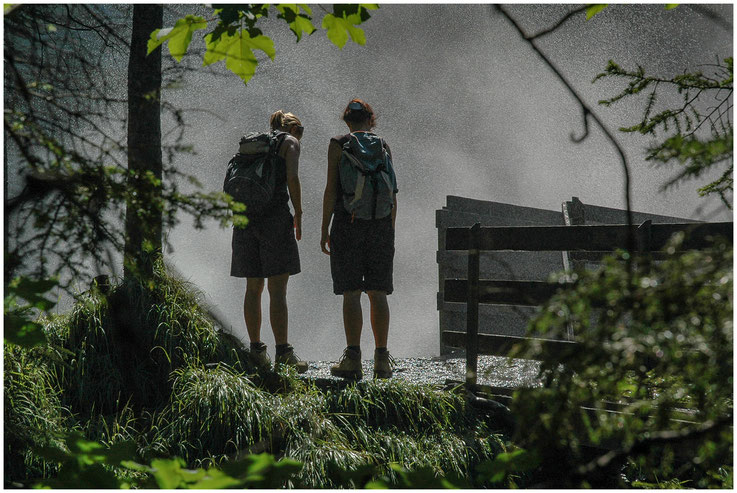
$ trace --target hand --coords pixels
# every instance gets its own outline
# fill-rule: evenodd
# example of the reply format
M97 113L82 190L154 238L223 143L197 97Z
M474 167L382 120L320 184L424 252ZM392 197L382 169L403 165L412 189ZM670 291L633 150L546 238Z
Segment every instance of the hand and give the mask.
M320 244L322 252L328 255L331 255L330 248L330 239L329 234L325 233L323 233L320 242Z
M302 230L302 215L297 213L294 217L294 225L296 240L300 242L302 235L301 228Z

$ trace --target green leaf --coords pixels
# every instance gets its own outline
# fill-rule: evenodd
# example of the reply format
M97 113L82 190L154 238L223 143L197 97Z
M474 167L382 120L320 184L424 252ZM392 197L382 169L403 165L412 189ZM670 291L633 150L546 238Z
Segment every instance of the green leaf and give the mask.
M378 480L373 480L368 482L364 487L366 489L389 489L390 487L388 482L384 480L380 479Z
M363 30L354 26L362 22L359 14L354 14L343 17L338 17L328 13L323 19L322 28L327 30L327 35L330 41L341 50L348 40L349 35L354 42L360 45L365 45L365 35Z
M590 20L591 18L605 9L608 5L609 4L592 4L587 7L586 12L586 20Z
M258 62L249 45L248 41L250 37L245 31L241 31L236 38L236 42L231 43L226 55L226 67L232 72L239 76L246 84L254 74Z
M207 473L205 477L198 481L191 484L190 489L215 489L238 488L242 488L245 481L234 478L217 469L211 468Z
M362 22L363 22L367 21L370 17L368 10L375 10L379 9L379 5L377 4L360 4L358 6L362 8L358 12L361 18Z
M31 348L40 345L45 344L47 340L42 325L25 319L16 315L10 314L4 316L4 340L9 343L15 344L25 348Z
M63 463L70 459L70 455L64 451L56 447L48 446L41 446L33 449L34 453L50 462Z
M154 469L152 473L160 489L175 489L181 484L182 480L181 474L182 468L181 462L177 459L156 459L151 462L152 469Z
M168 41L168 45L171 56L179 62L186 53L189 45L191 41L193 32L197 30L206 28L207 24L204 18L192 15L187 15L186 17L178 20L172 28L161 29L153 31L148 42L148 49L147 54L149 54L155 49L163 43Z
M8 284L4 301L4 341L28 348L43 344L47 341L41 325L32 320L36 315L32 308L47 311L57 304L42 295L58 284L55 279L43 280L34 280L24 277L18 277ZM18 298L28 301L28 305L18 306Z
M380 7L376 4L335 4L333 7L333 13L336 17L343 18L356 14L359 16L361 22L367 21L370 17L368 10L375 10Z
M206 52L203 57L203 66L207 66L220 60L224 59L226 55L226 51L224 51L225 46L222 37L225 36L229 36L223 31L216 33L214 32L209 34L204 37L206 44Z
M275 55L275 50L273 42L269 37L262 35L251 37L246 30L241 30L232 34L224 32L217 41L213 42L211 35L205 37L208 48L203 60L203 65L209 65L225 58L227 68L247 83L254 74L258 61L253 53L254 49L262 50L273 60Z
M8 289L8 294L14 295L27 301L32 306L41 310L50 310L56 303L48 299L42 295L55 287L59 282L54 279L47 279L35 280L25 277L19 277L10 282Z
M492 460L485 461L478 466L477 470L485 476L492 482L497 483L502 482L509 474L525 472L535 468L539 462L535 455L523 449L519 449L511 452L500 453Z
M671 10L676 8L680 5L678 4L665 4L665 9L667 10Z
M309 18L302 15L298 15L293 23L290 23L290 27L297 37L297 41L301 40L302 33L305 32L310 36L316 29Z
M240 16L239 9L240 5L216 4L211 5L215 10L216 16L217 14L220 20L220 24L226 26L235 22L239 20Z
M297 43L301 39L303 31L310 35L316 30L309 16L311 13L311 9L296 5L297 4L278 4L274 6L281 14L277 17L284 19L288 24L293 33L297 36ZM305 14L300 13L300 7L308 13Z

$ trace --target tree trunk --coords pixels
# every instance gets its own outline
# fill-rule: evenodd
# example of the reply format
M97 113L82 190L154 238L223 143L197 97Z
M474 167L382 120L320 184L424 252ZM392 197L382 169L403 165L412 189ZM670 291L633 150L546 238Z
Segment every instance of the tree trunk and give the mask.
M128 165L130 174L128 179L130 194L126 206L126 239L124 253L124 277L140 276L150 278L155 257L162 253L162 213L161 190L162 167L160 101L161 85L161 51L160 47L147 56L147 42L152 31L163 26L163 6L157 5L135 4L133 8L133 24L128 72Z

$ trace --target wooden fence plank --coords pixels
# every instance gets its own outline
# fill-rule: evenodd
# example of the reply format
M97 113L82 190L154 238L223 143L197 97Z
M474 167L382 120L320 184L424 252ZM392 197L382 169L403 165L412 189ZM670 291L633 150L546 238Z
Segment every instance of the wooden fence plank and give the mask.
M520 342L532 340L536 341L545 346L562 349L569 348L576 344L574 341L566 341L537 338L531 338L483 334L477 334L478 341L477 346L478 354L500 356L507 356L513 345ZM449 346L461 348L465 347L465 343L467 336L466 332L450 331L445 331L443 334L443 343Z
M494 304L504 304L528 306L535 306L545 303L563 285L541 281L484 280L480 280L478 285L479 303ZM464 279L446 279L444 285L444 302L467 303L468 281Z
M629 234L636 239L638 226L614 225L576 225L572 226L527 226L505 227L482 227L478 232L478 250L498 251L503 250L545 251L558 251L562 250L575 251L613 251L620 248L626 248ZM650 229L650 249L657 250L663 248L672 235L681 231L689 233L682 249L696 249L708 246L710 236L722 236L731 241L733 233L733 222L716 222L707 223L653 224ZM446 233L446 250L468 250L470 233L469 228L447 228Z

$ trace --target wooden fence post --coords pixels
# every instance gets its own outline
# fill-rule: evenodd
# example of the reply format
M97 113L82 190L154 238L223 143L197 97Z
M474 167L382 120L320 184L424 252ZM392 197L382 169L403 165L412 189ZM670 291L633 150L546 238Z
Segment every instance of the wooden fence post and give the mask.
M636 240L638 253L641 255L644 254L648 254L651 252L652 238L651 225L652 227L652 220L645 220L637 229L637 235Z
M477 222L470 228L469 235L468 266L467 276L468 280L467 315L467 328L466 357L467 361L466 370L466 385L469 390L473 389L477 381L478 336L479 306L479 271L480 267L478 243L478 234L481 224Z

